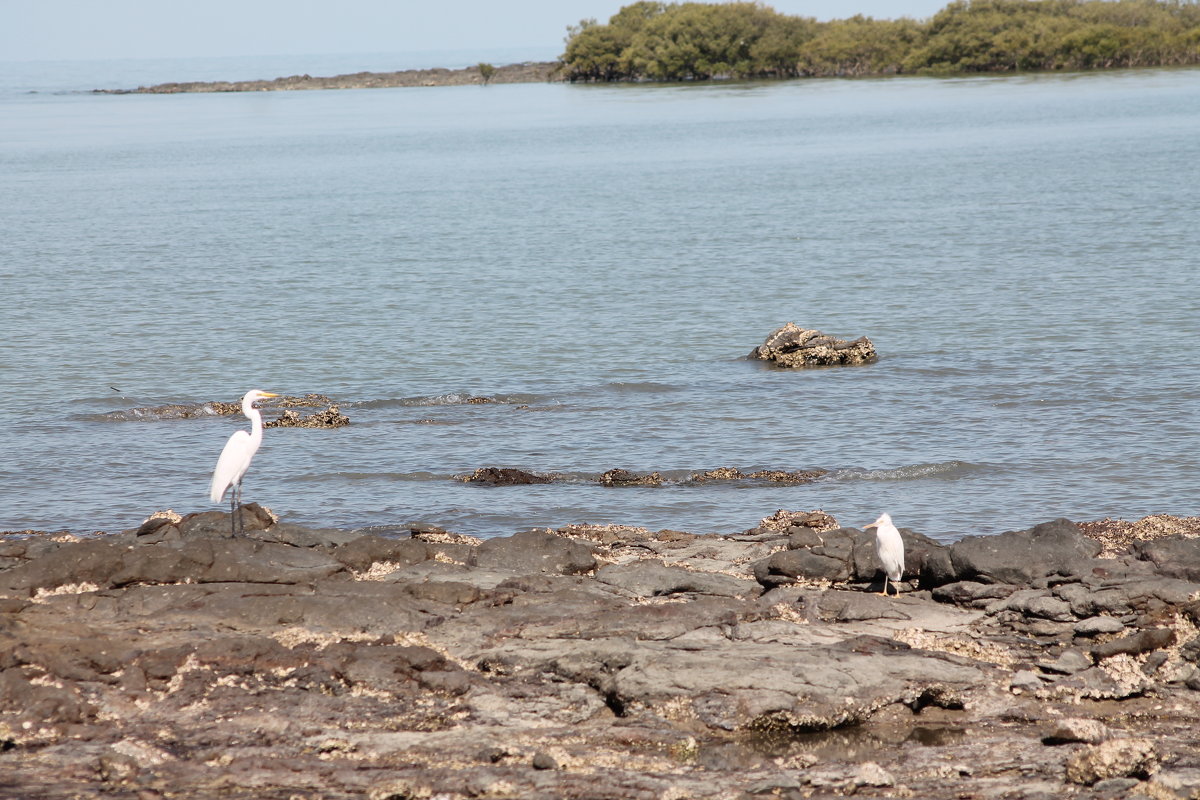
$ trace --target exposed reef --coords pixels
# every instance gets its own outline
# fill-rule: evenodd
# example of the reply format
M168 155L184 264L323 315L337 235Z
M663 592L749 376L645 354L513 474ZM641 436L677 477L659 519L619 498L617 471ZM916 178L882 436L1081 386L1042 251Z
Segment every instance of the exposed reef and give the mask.
M750 352L748 358L768 361L779 367L792 368L867 364L876 360L877 356L874 346L866 336L851 341L841 340L814 330L801 328L790 322L768 335L764 343Z
M339 405L327 396L311 393L301 396L285 396L259 401L258 407L267 413L276 412L278 416L265 422L265 427L335 428L349 424L350 419L340 412ZM216 400L202 403L172 404L136 408L105 414L102 418L121 421L190 419L242 414L241 400L229 402ZM325 410L302 416L295 408L321 408Z
M187 82L173 82L126 90L93 90L99 94L161 94L346 89L451 86L456 85L547 82L561 79L559 62L526 62L495 67L487 71L486 79L478 66L455 69L440 68L407 70L392 72L363 72L327 77L315 77L305 74L262 80Z
M337 404L332 404L326 410L303 416L292 409L285 409L279 418L266 423L264 427L270 428L281 427L328 428L342 427L350 423L349 418L342 414Z
M657 487L667 485L681 485L710 483L720 481L740 481L794 485L810 483L826 474L827 470L817 469L796 471L774 470L760 470L748 473L732 466L705 471L693 472L681 478L666 477L659 471L640 473L621 468L610 469L596 477L587 478L609 487ZM556 473L537 473L515 468L481 467L472 473L456 476L459 481L496 486L579 482L579 476Z
M821 512L780 511L742 533L722 535L583 524L482 540L414 522L385 535L290 525L251 503L244 511L247 537L229 539L226 513L161 514L123 533L90 538L20 535L0 536L0 795L37 798L211 796L234 797L787 798L843 796L949 798L1189 796L1200 783L1200 669L1200 539L1177 534L1139 542L1110 558L1099 557L1100 544L1063 519L1007 534L942 545L906 529L911 572L896 599L879 596L869 537Z

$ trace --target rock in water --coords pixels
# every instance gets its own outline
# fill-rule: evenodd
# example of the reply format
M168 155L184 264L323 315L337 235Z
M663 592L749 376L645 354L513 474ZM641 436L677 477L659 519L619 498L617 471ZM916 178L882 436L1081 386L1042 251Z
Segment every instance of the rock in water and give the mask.
M480 467L472 474L458 477L464 482L500 486L538 484L547 484L552 482L550 477L514 468Z
M864 336L852 341L841 340L824 334L819 331L802 328L791 322L769 334L763 344L751 351L748 358L771 361L779 367L794 368L819 366L858 365L872 362L877 359L875 348L869 339Z
M266 423L264 427L268 428L281 427L328 428L342 427L350 423L350 419L341 413L337 404L329 406L325 411L317 412L303 417L296 411L289 409L284 410L280 418Z

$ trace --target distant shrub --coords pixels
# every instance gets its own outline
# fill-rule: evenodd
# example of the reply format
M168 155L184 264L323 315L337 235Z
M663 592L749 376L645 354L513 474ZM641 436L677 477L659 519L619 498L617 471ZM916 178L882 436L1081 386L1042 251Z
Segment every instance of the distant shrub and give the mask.
M740 78L924 73L931 74L1200 64L1200 4L1195 0L955 0L925 22L911 19L881 20L860 16L820 23L812 18L784 15L756 2L704 3L667 3L644 0L623 7L604 25L588 19L570 28L562 60L565 74L571 81L700 80L718 77Z

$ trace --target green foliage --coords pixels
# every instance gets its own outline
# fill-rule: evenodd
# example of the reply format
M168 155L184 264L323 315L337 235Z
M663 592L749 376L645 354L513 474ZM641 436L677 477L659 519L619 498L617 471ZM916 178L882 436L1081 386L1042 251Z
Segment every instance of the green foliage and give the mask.
M1200 64L1200 0L955 0L928 20L876 20L862 15L823 23L810 18L783 15L758 2L668 3L643 0L621 8L605 25L589 19L570 29L562 59L566 76L573 81L658 80L700 80L718 77L848 76L907 73L937 74Z
M910 19L879 21L859 15L848 19L832 21L823 25L817 35L802 48L800 62L800 74L822 76L856 76L872 74L892 74L902 72L902 63L906 55L921 38L921 30L919 24Z
M484 62L480 62L477 66L483 84L486 85L495 74L496 69L492 64Z

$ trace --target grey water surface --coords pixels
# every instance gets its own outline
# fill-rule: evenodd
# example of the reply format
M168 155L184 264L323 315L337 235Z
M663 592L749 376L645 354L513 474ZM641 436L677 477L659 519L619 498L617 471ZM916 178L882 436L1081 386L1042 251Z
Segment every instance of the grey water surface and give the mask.
M160 419L131 409L236 398L249 389L333 395L353 422L342 430L269 430L245 484L245 497L305 525L352 527L423 520L484 537L587 520L719 533L743 530L778 509L822 509L857 527L888 510L899 524L943 540L1020 528L1046 520L1197 513L1200 264L1200 70L1143 70L1091 74L611 86L531 85L195 95L95 95L81 90L174 80L272 77L285 71L181 74L180 64L0 64L0 530L114 531L134 526L156 509L206 510L208 473L239 418ZM772 370L742 357L786 321L845 337L870 336L882 356L872 366L802 371ZM606 469L659 470L669 477L720 467L830 470L809 486L714 484L612 489L590 481ZM554 485L484 488L452 480L484 465L568 474Z

